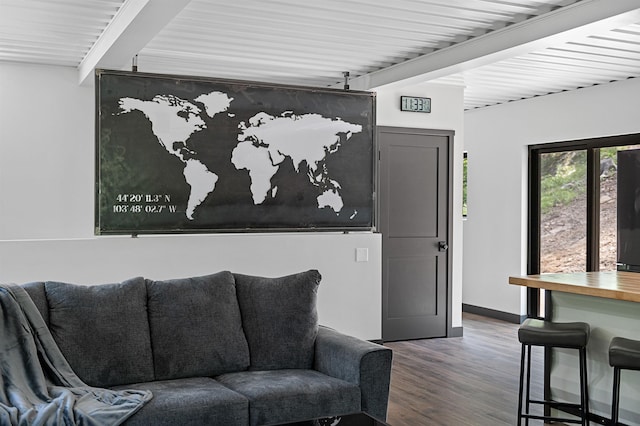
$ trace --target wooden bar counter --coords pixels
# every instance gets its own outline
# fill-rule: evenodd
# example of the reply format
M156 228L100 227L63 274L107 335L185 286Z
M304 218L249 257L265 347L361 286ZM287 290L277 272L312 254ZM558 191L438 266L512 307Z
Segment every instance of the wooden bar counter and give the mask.
M509 284L583 295L634 302L640 302L640 274L631 272L607 271L607 272L561 273L546 274L517 277L509 277Z
M612 370L608 363L608 349L611 339L617 336L640 340L640 273L616 271L607 272L559 273L509 277L509 284L518 286L543 289L549 292L545 309L545 319L556 322L567 322L580 321L589 323L591 328L590 339L587 347L590 412L598 418L609 418L613 377ZM545 368L550 369L549 381L545 385L555 400L578 401L578 357L570 351L554 348L551 352L551 361ZM622 375L620 414L621 422L630 425L640 425L640 372L624 371Z

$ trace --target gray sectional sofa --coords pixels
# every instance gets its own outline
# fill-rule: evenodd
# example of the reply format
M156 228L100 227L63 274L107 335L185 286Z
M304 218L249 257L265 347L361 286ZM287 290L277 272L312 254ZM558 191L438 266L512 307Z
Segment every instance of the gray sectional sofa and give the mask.
M280 278L268 278L221 272L206 276L160 281L136 278L121 283L90 286L53 282L37 282L23 285L43 317L56 343L76 374L88 385L113 389L135 389L151 391L154 397L126 421L125 425L222 425L226 426L277 424L364 411L383 421L386 417L392 354L390 349L317 325L316 296L321 277L318 271L312 270Z

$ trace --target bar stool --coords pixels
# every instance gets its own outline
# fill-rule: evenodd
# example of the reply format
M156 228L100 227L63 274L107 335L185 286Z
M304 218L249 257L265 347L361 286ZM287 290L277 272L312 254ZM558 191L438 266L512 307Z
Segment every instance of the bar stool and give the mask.
M621 369L634 370L640 370L640 341L628 339L620 337L614 337L610 343L609 350L609 363L614 369L612 406L611 425L618 425L619 405L620 379Z
M588 390L586 348L588 342L590 330L589 324L581 322L563 323L557 323L530 318L524 321L518 331L518 338L522 345L518 411L518 426L520 426L523 418L525 419L525 425L529 425L529 419L534 419L570 423L589 424ZM549 400L534 400L530 398L531 346L537 346L575 349L579 350L580 390L581 404L560 402ZM578 408L580 420L541 415L533 415L529 413L530 404L540 404L545 407L558 408ZM525 351L527 355L527 380L525 413L522 412L523 391L525 364Z

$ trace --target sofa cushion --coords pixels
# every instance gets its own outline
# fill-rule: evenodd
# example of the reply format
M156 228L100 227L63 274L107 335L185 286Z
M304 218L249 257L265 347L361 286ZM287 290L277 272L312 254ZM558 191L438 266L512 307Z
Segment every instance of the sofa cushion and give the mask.
M268 278L235 274L238 297L244 330L247 337L251 359L250 370L267 370L289 368L311 368L313 363L315 341L317 333L318 321L316 305L317 291L321 276L317 269L278 278Z
M49 317L48 308L45 290L44 282L32 282L21 285L30 297L36 306L42 317L45 323L45 324L49 325Z
M249 411L247 398L229 389L212 379L199 377L195 378L148 382L115 387L115 389L121 389L132 388L151 391L154 397L134 415L125 422L125 426L200 426L204 425L217 426L246 426L249 422Z
M233 390L249 398L250 418L250 425L264 425L294 422L322 417L328 417L358 412L361 410L361 395L359 387L355 384L325 375L313 370L295 370L250 371L226 374L215 378L221 383Z
M76 374L88 385L102 387L136 382L153 380L153 366L147 312L146 286L143 278L135 278L121 283L85 286L55 282L45 282L45 290L49 308L49 326L53 337Z
M149 317L156 380L160 380L199 376L213 376L228 372L246 370L249 365L249 350L242 326L239 306L237 301L234 277L230 272L222 272L207 276L161 281L147 281Z

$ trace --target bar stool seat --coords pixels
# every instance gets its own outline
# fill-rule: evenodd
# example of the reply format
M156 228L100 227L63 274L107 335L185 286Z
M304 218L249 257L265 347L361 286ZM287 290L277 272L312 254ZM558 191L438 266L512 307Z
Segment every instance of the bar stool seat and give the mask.
M524 344L536 346L548 346L562 348L580 348L587 346L590 330L589 324L581 322L563 323L557 323L533 319L526 319L518 330L519 341Z
M628 339L620 337L616 337L612 339L609 348L609 362L611 367L618 367L622 369L636 370L640 370L640 341Z
M614 337L610 343L609 350L609 362L610 366L614 367L614 375L612 399L612 406L611 425L618 425L619 408L620 378L620 372L622 369L633 370L640 370L640 341L619 337Z
M524 321L518 331L518 339L522 345L518 413L518 425L521 425L521 421L524 417L527 426L530 418L552 422L579 423L583 425L589 425L588 389L586 348L591 330L589 324L582 322L559 323L530 318ZM580 403L571 403L548 400L531 400L530 395L531 353L531 346L577 349L579 353L580 391ZM540 404L546 407L561 409L573 409L578 411L580 420L543 415L536 415L530 414L530 404ZM525 359L526 361L527 383L525 400L526 404L524 414L522 409L525 368Z

